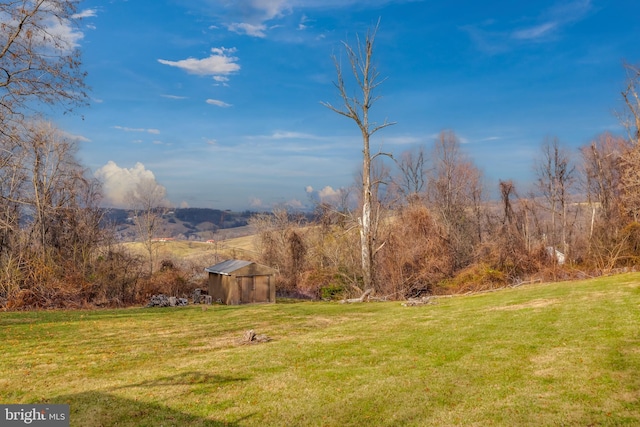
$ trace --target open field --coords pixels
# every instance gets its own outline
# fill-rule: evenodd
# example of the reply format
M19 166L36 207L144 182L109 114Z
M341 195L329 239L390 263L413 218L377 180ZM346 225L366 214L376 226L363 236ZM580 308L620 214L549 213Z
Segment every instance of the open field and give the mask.
M346 305L322 302L287 303L236 307L211 306L205 311L199 305L181 308L0 313L0 403L68 403L71 407L71 426L262 426L266 425L317 426L443 426L640 425L640 273L584 281L535 285L474 296L437 299L439 304L407 308L396 302ZM272 338L272 342L243 346L237 342L248 328Z
M157 259L179 259L186 260L210 257L213 261L217 254L219 258L255 258L256 254L255 247L255 238L254 234L220 240L215 243L209 243L196 241L180 240L171 240L154 244L154 249L157 253ZM128 242L123 245L133 252L143 255L148 254L142 242Z

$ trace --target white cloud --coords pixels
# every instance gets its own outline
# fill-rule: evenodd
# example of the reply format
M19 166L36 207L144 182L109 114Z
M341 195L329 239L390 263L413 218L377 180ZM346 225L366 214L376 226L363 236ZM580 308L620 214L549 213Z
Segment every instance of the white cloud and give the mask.
M76 29L71 22L64 20L58 20L54 18L45 19L44 27L41 31L41 34L34 40L40 40L43 45L49 48L60 52L64 54L70 54L75 48L79 47L79 43L84 37L84 33Z
M323 203L327 203L332 205L336 205L340 204L345 194L345 189L334 189L330 186L326 186L320 190L316 190L311 186L306 186L305 191L309 196L312 199Z
M460 28L467 32L480 50L493 54L509 51L523 43L535 43L552 41L558 38L563 29L587 17L592 8L591 0L574 0L572 1L558 1L556 5L542 11L538 17L530 20L534 24L526 26L521 25L515 28L508 28L496 29L498 23L494 20L489 20L477 25L469 25Z
M149 129L143 128L132 128L120 126L114 126L115 129L121 130L127 132L146 132L152 134L160 134L160 131L157 129L152 129L154 128Z
M172 95L164 94L163 93L162 97L170 99L178 100L187 99L187 97L183 96Z
M158 185L155 176L152 171L146 169L144 165L139 162L135 164L133 168L121 168L114 161L109 161L96 171L94 175L103 183L103 191L106 204L110 206L124 208L128 207L126 198L128 193L135 190L137 184L144 180L149 180L154 181Z
M334 199L339 198L343 191L339 190L335 190L330 186L325 186L323 189L318 192L320 199L323 201L336 200Z
M291 8L291 0L252 0L251 2L253 7L254 7L262 12L265 20L268 20L273 18L282 16L285 12Z
M405 136L385 137L383 141L384 144L395 145L405 145L416 144L422 142L423 138L406 135Z
M238 58L232 55L236 52L236 48L211 48L212 54L208 57L203 59L189 58L177 61L172 61L161 59L157 60L162 64L179 68L189 73L204 76L225 76L236 72L240 70L240 66L237 64Z
M293 209L301 209L305 207L303 203L297 199L293 199L286 202L285 203L286 206Z
M266 32L265 34L266 26L263 24L259 24L255 25L247 23L232 23L227 26L228 30L234 32L238 34L245 34L250 36L262 38L266 37Z
M274 140L285 139L296 139L300 138L307 139L313 139L317 138L316 136L309 134L297 132L287 131L275 131L269 138Z
M473 141L474 142L487 142L499 140L503 139L502 137L496 136L490 136L488 137L483 138Z
M80 19L92 17L96 17L97 15L97 9L86 9L72 16L73 19Z
M277 28L283 26L278 24L266 25L271 21L290 15L294 10L321 9L326 10L349 7L358 3L361 7L374 8L398 0L244 0L242 1L226 1L224 14L227 22L232 22L225 25L228 30L237 33L262 38L266 37L268 29ZM309 19L307 15L303 15L298 24L297 29L302 30L308 28L307 23ZM210 26L211 30L219 27Z
M555 22L547 22L536 26L529 28L518 30L512 34L513 38L523 40L533 40L542 38L552 33L559 25Z
M291 0L249 0L242 2L230 2L228 8L231 15L236 17L230 19L231 23L225 25L228 30L235 33L255 37L262 38L266 37L267 26L267 22L283 16L291 11L293 6ZM269 28L274 28L278 26L272 26Z
M261 199L255 197L251 197L249 200L249 203L250 207L255 208L262 208L264 207L263 203Z
M219 100L209 99L208 100L207 98L206 103L212 105L225 108L233 106L232 105Z
M66 138L72 140L80 142L91 142L91 140L85 136L73 134L65 131L61 131L62 135Z

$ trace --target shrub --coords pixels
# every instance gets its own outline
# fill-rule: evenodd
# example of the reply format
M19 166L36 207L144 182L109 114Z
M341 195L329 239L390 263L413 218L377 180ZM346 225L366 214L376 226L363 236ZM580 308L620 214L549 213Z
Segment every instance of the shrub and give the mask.
M450 279L443 280L439 285L445 290L452 293L476 292L503 287L507 285L508 281L505 273L495 269L486 264L474 264L462 270L456 275Z
M344 285L333 283L329 284L320 288L320 295L323 300L331 300L342 299L346 291Z

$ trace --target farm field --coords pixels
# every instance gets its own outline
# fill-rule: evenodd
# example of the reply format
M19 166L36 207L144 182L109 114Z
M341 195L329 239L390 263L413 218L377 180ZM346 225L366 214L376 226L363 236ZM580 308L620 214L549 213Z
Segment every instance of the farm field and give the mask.
M225 259L234 258L250 259L256 257L255 240L255 235L248 235L244 236L228 238L214 243L209 243L197 241L179 240L171 240L154 243L154 250L158 259L176 259L188 261L195 260L204 262L203 268L215 263L217 259L221 260ZM122 244L131 251L143 256L147 256L146 248L142 242L128 242Z
M398 302L347 304L320 302L302 302L230 307L224 306L78 311L0 312L0 403L69 403L72 426L286 426L441 426L640 425L640 274L635 273L581 281L531 285L480 295L437 299L437 304L406 308ZM249 328L272 338L270 342L246 345L238 342Z

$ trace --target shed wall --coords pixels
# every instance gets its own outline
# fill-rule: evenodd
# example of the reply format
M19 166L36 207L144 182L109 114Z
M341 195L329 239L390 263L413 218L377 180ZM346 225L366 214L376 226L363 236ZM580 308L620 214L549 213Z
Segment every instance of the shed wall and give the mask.
M219 300L228 305L233 305L249 303L256 303L275 302L275 282L270 275L247 276L225 275L210 273L208 282L209 288L209 293L215 302Z

